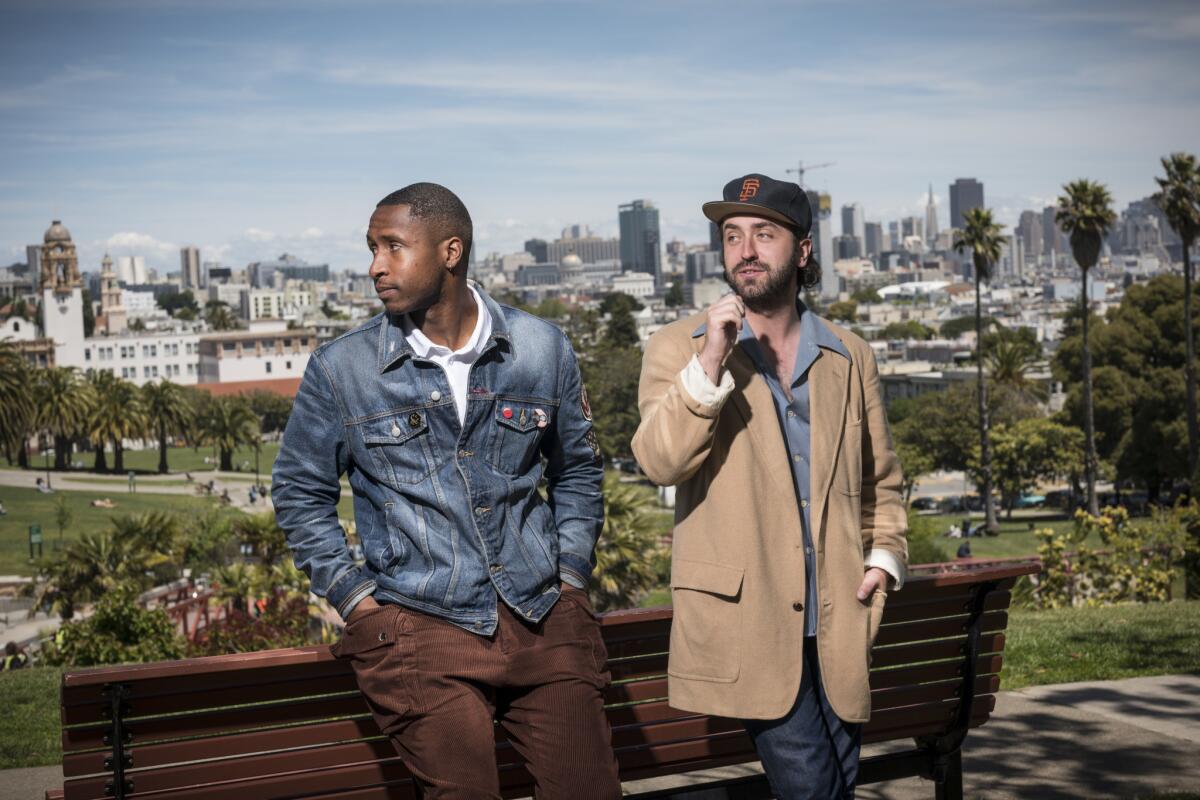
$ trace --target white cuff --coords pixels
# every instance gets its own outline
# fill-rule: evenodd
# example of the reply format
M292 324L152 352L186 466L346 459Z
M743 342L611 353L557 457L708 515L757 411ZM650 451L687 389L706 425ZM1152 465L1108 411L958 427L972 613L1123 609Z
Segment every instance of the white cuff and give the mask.
M885 549L875 549L866 553L864 560L864 569L879 568L887 572L892 579L891 591L899 590L905 582L907 570L905 564L891 552Z
M708 406L720 406L734 389L735 384L731 373L727 370L722 370L721 381L719 385L714 385L709 378L698 360L698 356L694 355L680 374L681 382L686 390L696 402Z

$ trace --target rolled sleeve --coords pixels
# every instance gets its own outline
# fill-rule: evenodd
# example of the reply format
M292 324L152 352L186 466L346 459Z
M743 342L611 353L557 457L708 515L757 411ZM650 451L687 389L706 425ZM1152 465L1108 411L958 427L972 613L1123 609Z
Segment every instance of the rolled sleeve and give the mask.
M873 549L864 556L864 569L878 568L884 570L892 578L891 590L899 590L906 580L907 570L905 563L893 553L884 549Z

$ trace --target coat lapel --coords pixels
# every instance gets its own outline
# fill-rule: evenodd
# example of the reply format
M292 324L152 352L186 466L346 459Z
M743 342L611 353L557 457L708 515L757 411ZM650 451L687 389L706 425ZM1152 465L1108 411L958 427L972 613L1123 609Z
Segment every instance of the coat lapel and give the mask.
M814 505L812 519L814 531L820 532L833 473L843 438L849 386L849 366L847 360L832 354L826 354L814 363L809 372L809 390L811 429L811 462L813 470L811 476Z
M795 490L792 482L787 450L780 432L773 396L769 387L756 368L748 355L739 346L734 349L725 363L734 379L736 388L731 397L738 412L743 418L754 442L755 450L760 456L757 461L766 467L765 471L770 475L777 489L785 497L794 499Z

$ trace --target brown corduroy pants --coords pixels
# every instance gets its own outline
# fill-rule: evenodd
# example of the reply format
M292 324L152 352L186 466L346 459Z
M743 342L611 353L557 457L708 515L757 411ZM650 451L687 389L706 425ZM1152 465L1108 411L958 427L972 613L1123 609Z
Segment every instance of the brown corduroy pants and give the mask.
M606 649L585 591L569 588L542 621L534 625L517 617L501 601L496 632L490 637L479 636L438 618L392 604L366 612L347 627L333 654L351 661L359 685L382 732L387 734L421 787L424 798L500 798L500 790L495 748L494 721L498 721L536 781L536 798L580 800L619 798L621 793L609 726L603 710L603 690L611 678L606 669Z

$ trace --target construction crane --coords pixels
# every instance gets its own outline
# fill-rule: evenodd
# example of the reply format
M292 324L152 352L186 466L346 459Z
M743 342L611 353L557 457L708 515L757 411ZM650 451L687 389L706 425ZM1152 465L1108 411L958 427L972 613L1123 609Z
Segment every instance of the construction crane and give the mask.
M786 169L787 174L797 174L797 183L803 188L807 188L804 182L804 176L806 171L832 166L837 162L826 162L818 164L806 166L802 161L798 161L796 169Z

